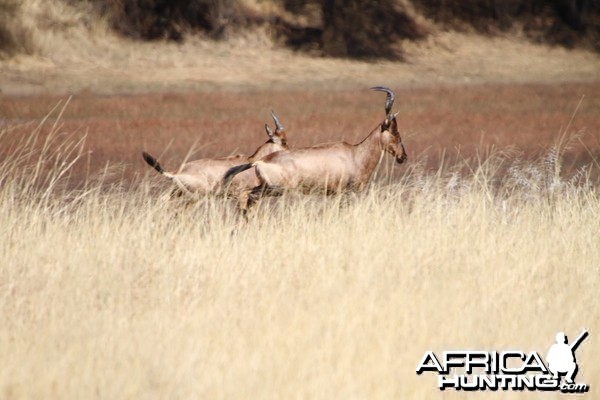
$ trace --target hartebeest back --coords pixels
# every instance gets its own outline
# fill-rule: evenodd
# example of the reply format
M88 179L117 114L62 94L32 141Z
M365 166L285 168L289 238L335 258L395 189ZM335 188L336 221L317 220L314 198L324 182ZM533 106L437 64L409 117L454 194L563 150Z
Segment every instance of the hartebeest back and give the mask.
M254 167L260 184L240 196L240 208L245 211L262 195L280 195L284 190L299 189L305 192L324 191L328 194L350 191L362 191L369 181L384 151L393 155L398 163L403 163L407 157L399 132L395 114L391 114L394 98L394 94L390 89L378 86L370 89L386 92L387 96L385 105L386 117L362 142L354 145L343 142L339 142L274 153L247 165L237 167L227 174L227 178L245 168Z
M164 170L156 159L146 152L142 153L144 160L159 173L171 180L177 185L178 190L187 194L222 194L222 184L225 173L231 168L241 164L253 163L274 152L288 149L285 130L275 114L271 111L276 127L275 133L265 123L265 129L269 139L263 144L250 156L239 155L210 159L202 159L189 162L183 165L179 172L171 173ZM260 184L256 174L250 171L235 176L228 188L228 193L234 195L244 190L250 189Z

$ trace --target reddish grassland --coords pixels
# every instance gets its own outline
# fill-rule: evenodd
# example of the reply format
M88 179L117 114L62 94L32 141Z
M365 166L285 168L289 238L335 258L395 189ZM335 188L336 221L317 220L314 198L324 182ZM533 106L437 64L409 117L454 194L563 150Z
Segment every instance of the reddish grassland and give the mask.
M95 173L108 164L129 182L137 174L150 172L140 156L142 149L158 156L166 169L176 169L192 148L192 158L220 156L236 152L249 153L266 139L263 128L265 121L272 125L269 115L271 109L275 110L287 130L290 147L298 147L338 140L358 143L383 117L383 95L366 90L247 91L241 92L176 93L102 96L84 93L73 96L60 119L61 130L77 137L87 134L86 149L91 153L74 170L73 186L79 184L89 172ZM600 83L593 84L452 86L420 88L395 88L397 99L395 104L410 162L423 161L428 168L438 168L443 154L448 162L472 156L491 147L515 150L515 157L529 158L543 155L567 129L569 134L576 134L563 158L565 173L571 173L581 165L600 162ZM26 134L61 100L66 100L66 96L41 95L37 96L4 96L0 98L0 124L12 126ZM1 139L0 152L10 151L8 138ZM49 132L56 111L46 124L43 132Z

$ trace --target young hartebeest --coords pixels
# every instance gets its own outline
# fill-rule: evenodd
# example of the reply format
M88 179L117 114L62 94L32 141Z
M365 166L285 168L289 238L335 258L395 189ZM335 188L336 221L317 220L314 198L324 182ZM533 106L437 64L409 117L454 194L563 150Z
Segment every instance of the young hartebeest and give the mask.
M245 213L261 196L277 196L290 189L298 189L304 192L323 191L328 194L363 190L369 181L384 152L393 155L399 164L408 159L399 132L395 114L391 114L395 94L389 88L378 86L371 89L387 93L385 105L386 117L362 142L354 145L343 142L338 142L274 153L259 160L233 168L225 175L225 181L241 171L254 167L260 184L250 190L244 191L239 198L241 210Z
M239 155L210 159L202 159L189 162L183 165L179 172L171 173L164 170L156 159L146 152L142 153L144 160L159 173L176 183L177 188L173 193L184 193L188 195L225 194L222 183L224 175L231 168L244 163L253 163L274 152L288 149L285 130L272 110L271 114L276 126L275 133L265 123L265 129L269 139L263 144L250 156ZM230 181L227 190L227 195L235 195L245 190L251 189L261 184L253 170L238 175Z

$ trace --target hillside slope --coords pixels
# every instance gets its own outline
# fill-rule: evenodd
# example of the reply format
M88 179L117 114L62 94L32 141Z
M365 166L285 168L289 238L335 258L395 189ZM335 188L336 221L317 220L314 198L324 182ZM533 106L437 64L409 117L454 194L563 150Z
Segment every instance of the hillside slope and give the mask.
M105 20L94 19L92 10L84 3L77 7L61 2L46 3L28 0L21 11L24 24L23 45L28 37L35 45L35 51L22 51L0 61L0 89L4 94L97 92L106 93L206 90L243 90L251 88L270 88L283 90L296 87L361 87L382 83L392 86L521 82L554 83L600 81L600 54L589 51L533 43L517 32L495 35L437 29L432 31L425 39L417 41L399 41L394 45L402 49L404 61L359 61L335 58L325 58L291 50L278 41L268 26L259 26L231 36L226 40L214 42L201 34L189 34L181 44L171 41L138 41L116 34Z

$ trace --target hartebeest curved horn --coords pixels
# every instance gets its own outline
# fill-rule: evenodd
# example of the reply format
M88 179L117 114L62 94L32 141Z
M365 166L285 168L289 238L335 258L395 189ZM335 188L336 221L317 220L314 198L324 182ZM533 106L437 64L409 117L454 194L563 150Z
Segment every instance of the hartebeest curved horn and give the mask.
M284 129L280 122L278 118L275 114L274 111L271 111L271 115L275 123L276 127L276 132L280 132L284 131Z
M380 91L387 93L387 95L385 105L386 116L389 116L395 99L395 96L392 90L386 87L380 86L370 87L371 90Z

